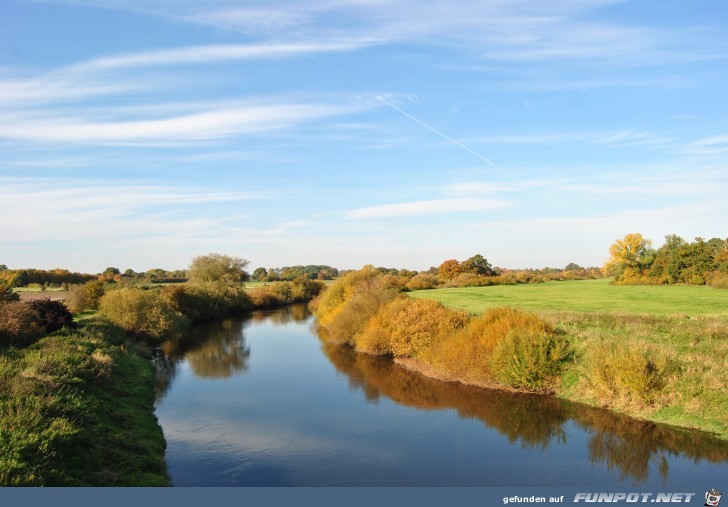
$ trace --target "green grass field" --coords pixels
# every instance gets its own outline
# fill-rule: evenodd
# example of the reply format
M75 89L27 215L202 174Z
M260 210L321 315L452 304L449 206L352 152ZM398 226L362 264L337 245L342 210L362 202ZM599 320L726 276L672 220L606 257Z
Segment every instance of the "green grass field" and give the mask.
M591 280L558 281L539 284L507 285L484 287L451 288L417 291L410 293L412 297L439 301L447 306L460 309L473 314L482 313L484 309L499 306L509 306L532 311L563 311L623 313L667 316L674 315L697 316L728 316L728 291L704 286L636 286L610 285L609 279Z
M552 282L540 284L440 289L411 292L412 297L439 301L446 306L478 314L491 307L508 306L537 313L571 338L576 350L576 362L565 371L558 396L574 401L608 407L634 416L664 423L710 431L724 439L728 439L728 311L728 291L704 286L626 286L610 285L610 279ZM619 399L596 398L590 394L586 380L591 371L583 359L604 344L618 344L634 350L649 349L666 356L673 368L655 404L631 404Z

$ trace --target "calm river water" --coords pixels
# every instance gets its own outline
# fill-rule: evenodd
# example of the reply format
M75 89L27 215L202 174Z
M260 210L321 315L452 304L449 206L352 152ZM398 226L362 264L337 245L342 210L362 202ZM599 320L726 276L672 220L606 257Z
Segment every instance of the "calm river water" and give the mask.
M728 444L699 433L680 431L541 396L512 394L441 382L404 369L383 358L369 356L323 343L314 331L312 318L303 305L270 312L258 312L249 317L197 325L178 341L166 343L158 360L157 415L166 437L168 469L175 486L591 486L671 490L719 487L728 484Z

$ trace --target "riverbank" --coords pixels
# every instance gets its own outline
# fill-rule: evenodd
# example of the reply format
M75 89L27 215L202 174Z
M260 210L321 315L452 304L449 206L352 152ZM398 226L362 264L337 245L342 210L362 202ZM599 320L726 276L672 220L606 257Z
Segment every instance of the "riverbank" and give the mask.
M117 328L97 321L90 321L73 330L65 329L45 337L27 348L10 348L0 353L0 426L3 430L0 434L0 484L5 486L169 486L165 460L165 438L154 414L154 367L150 359L151 349L139 344Z
M640 419L709 432L724 440L728 439L728 324L724 315L644 315L620 312L532 310L528 312L495 306L492 300L482 306L491 308L475 316L442 305L436 301L437 293L448 294L451 290L423 292L428 300L404 296L394 280L363 269L333 286L313 304L324 339L371 354L388 355L404 366L434 378L484 387L546 393L568 400L604 408ZM674 304L679 304L679 291L672 295ZM633 301L633 309L640 310L639 301ZM560 286L568 290L573 281Z
M300 279L293 282L279 282L246 291L243 285L222 283L182 284L151 290L123 287L109 289L99 302L100 311L75 317L76 329L64 328L41 338L43 329L27 340L9 340L0 344L0 447L0 486L166 486L170 483L165 464L165 438L155 416L155 366L151 360L154 345L176 334L192 323L248 313L254 310L276 308L299 302L308 302L323 286L314 281ZM10 320L27 307L18 302L6 316ZM24 325L35 325L30 319L41 320L40 314L28 314ZM11 331L24 326L4 326Z

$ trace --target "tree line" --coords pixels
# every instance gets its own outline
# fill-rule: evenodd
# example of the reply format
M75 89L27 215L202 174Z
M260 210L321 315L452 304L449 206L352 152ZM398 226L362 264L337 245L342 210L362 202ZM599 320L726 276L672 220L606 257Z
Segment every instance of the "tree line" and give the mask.
M689 284L702 285L709 284L718 288L728 288L728 239L712 238L708 240L698 237L689 242L674 234L666 235L664 244L658 249L652 248L652 241L637 233L631 233L613 243L610 248L610 256L602 268L605 276L613 276L616 283L629 284Z

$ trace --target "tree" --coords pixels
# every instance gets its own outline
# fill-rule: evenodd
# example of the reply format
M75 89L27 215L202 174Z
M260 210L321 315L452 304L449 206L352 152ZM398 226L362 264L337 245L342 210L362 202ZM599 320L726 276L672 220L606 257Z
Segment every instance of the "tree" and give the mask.
M267 275L268 274L266 269L262 267L259 267L254 270L252 274L252 279L260 281L264 281Z
M207 255L198 256L193 259L187 272L188 277L191 282L213 282L236 283L245 281L248 277L247 273L244 270L250 261L237 257L233 257L216 253L211 253Z
M492 267L488 261L481 254L477 254L466 260L461 263L461 268L463 272L468 272L473 273L479 275L489 276L493 274Z
M98 279L107 282L111 282L115 281L115 276L120 274L120 269L113 267L107 267L101 274Z
M7 302L15 302L20 301L20 297L17 293L13 292L12 288L7 284L3 281L0 281L0 304Z
M7 265L3 264L0 264L0 271L3 271L8 269Z
M447 280L451 280L461 273L462 269L459 262L455 259L450 259L445 261L439 266L438 271L438 275L439 277Z
M638 233L632 233L627 235L622 240L618 239L610 247L610 257L604 264L603 271L606 276L615 276L617 280L625 278L628 279L641 276L644 270L650 266L654 258L654 251L651 247L651 241L644 238Z
M564 269L564 271L573 271L582 270L585 269L576 263L572 262L570 262Z

